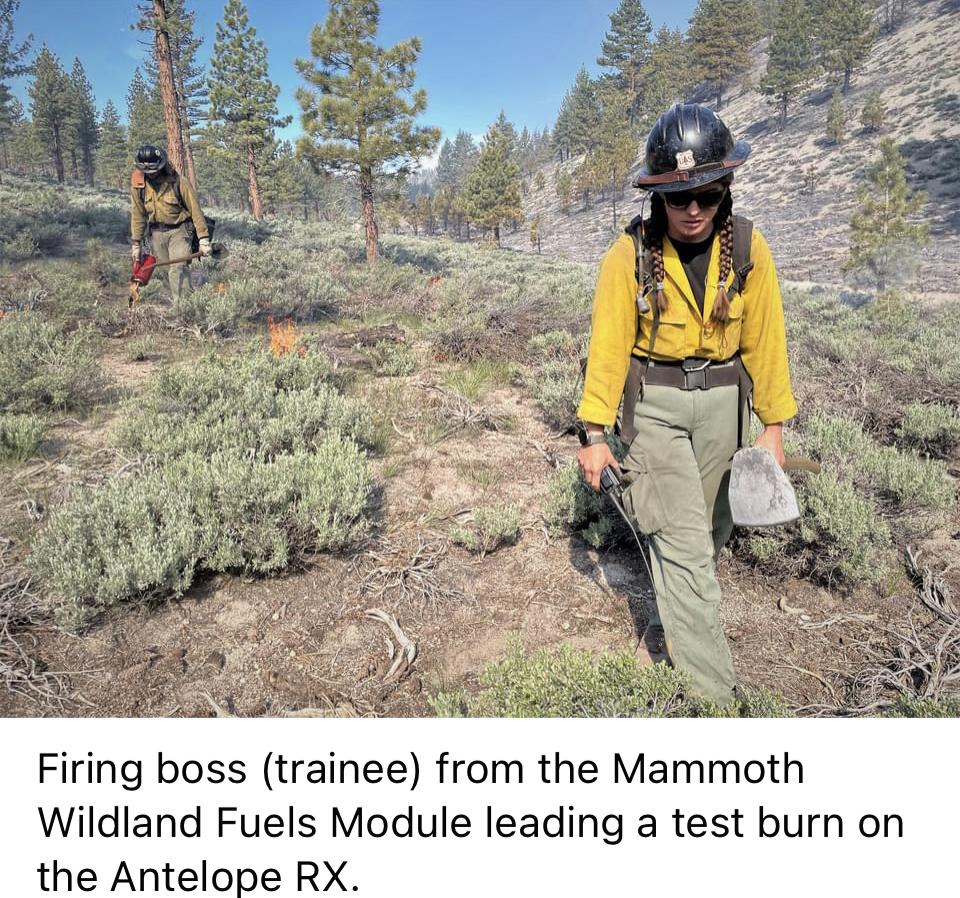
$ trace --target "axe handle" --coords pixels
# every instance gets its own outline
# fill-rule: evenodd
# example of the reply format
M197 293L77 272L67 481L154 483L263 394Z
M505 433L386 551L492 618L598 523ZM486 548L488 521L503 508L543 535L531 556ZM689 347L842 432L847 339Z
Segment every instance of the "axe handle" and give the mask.
M804 457L793 456L789 456L785 458L784 470L802 470L817 474L821 473L821 464Z
M157 262L150 268L162 267L187 262L198 258L202 255L198 252L187 256L174 259L170 259L164 262Z

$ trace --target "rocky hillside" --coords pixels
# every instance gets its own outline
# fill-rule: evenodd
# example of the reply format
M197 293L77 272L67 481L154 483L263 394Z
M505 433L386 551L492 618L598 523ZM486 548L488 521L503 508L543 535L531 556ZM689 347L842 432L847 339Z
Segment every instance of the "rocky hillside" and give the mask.
M850 137L840 146L826 138L826 117L835 82L822 77L805 97L792 107L785 131L778 131L774 109L756 90L735 89L720 112L737 137L750 140L754 151L748 163L738 172L736 190L738 209L753 218L769 239L783 275L793 280L838 283L844 280L839 266L847 251L849 216L855 207L858 178L874 157L881 137L894 137L907 160L910 187L927 191L929 200L925 209L933 237L920 258L915 284L919 290L955 292L960 266L960 5L955 0L918 0L908 9L908 19L896 34L880 36L863 68L855 74L846 102ZM567 214L560 210L553 185L555 165L545 169L546 189L528 192L525 211L528 217L542 216L542 251L587 262L597 262L615 234L611 202L594 201L587 209L578 201ZM878 90L886 107L886 124L880 134L867 134L858 121L866 96ZM639 210L635 192L628 187L618 214L618 226ZM758 84L766 64L765 45L758 45L749 83ZM506 245L526 251L530 249L526 227L506 236ZM814 184L806 183L803 173L814 167L818 173ZM579 159L564 164L575 168Z

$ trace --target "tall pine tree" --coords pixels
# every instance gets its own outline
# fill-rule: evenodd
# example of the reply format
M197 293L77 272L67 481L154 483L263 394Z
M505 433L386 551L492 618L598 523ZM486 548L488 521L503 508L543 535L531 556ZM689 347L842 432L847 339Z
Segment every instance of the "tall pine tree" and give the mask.
M851 231L850 256L844 267L846 271L865 270L872 275L879 291L885 290L890 282L903 276L907 265L925 243L929 233L927 224L915 220L925 201L923 194L911 195L907 184L904 160L893 140L887 138L880 141L880 156L867 172L865 182L858 190L859 209L852 215L850 222Z
M266 44L257 38L255 28L250 25L246 8L242 0L228 0L223 15L223 21L217 25L211 68L210 89L210 124L222 134L222 140L242 160L246 171L251 212L258 221L264 215L257 168L264 150L273 147L274 129L288 125L291 117L280 117L276 106L280 88L269 80Z
M706 84L715 98L717 109L721 108L724 91L749 69L751 62L750 50L760 31L756 9L751 0L699 0L690 23L687 35L690 48L690 62L698 80Z
M421 158L431 154L440 140L440 130L415 125L415 120L427 107L426 91L414 89L416 74L414 67L422 47L419 38L412 38L385 49L376 44L380 13L377 0L331 0L325 24L315 26L311 36L311 60L296 60L297 69L311 87L298 89L297 98L303 111L301 119L305 134L298 142L298 151L318 167L344 171L355 178L359 186L362 219L365 227L367 260L371 265L378 259L378 228L375 210L376 178L385 170L402 173L412 170Z
M29 39L19 44L15 43L14 24L14 17L20 5L20 0L0 0L0 166L7 167L10 163L8 143L12 138L15 124L19 124L12 94L8 83L10 79L27 73L31 68L23 62L29 50L30 43ZM22 119L22 105L19 115Z
M781 130L785 127L790 104L817 73L814 47L811 36L812 28L812 16L807 0L781 0L772 39L769 46L767 68L759 88L761 93L771 98L778 111L778 122Z
M867 57L876 35L871 8L863 0L816 0L814 20L824 68L830 73L843 76L842 89L844 94L849 93L852 73Z
M108 100L102 112L99 123L99 136L95 164L98 181L112 188L123 189L126 183L130 167L126 131L114 104Z
M519 168L509 157L507 142L501 130L494 125L489 129L476 164L470 173L464 186L464 202L467 213L471 220L493 230L495 242L499 247L501 226L504 221L519 218L522 214L521 204Z
M39 53L34 64L34 77L28 89L31 115L38 135L47 148L58 183L63 183L65 179L64 157L69 129L71 95L70 82L58 59L45 45Z
M651 49L650 34L652 30L652 22L640 0L621 0L619 6L610 16L610 29L604 37L597 62L601 67L613 69L620 87L628 91L630 100L627 106L631 121L635 120L642 76L648 66Z
M166 148L166 132L163 117L162 101L155 83L147 84L138 68L135 72L127 91L128 146L129 156L133 157L140 146L150 144Z
M94 186L94 162L99 136L95 100L92 87L79 58L75 58L70 77L71 94L70 99L69 132L72 153L78 157L84 181L89 186Z

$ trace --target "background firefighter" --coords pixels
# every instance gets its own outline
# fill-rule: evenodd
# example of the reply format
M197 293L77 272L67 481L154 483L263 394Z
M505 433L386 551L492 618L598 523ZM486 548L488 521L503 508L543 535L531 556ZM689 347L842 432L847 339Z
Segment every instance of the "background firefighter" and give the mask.
M696 104L674 106L657 120L646 143L646 162L633 186L652 191L650 218L637 217L607 253L601 267L593 308L591 340L583 396L578 412L589 439L577 456L583 475L596 490L604 466L618 467L604 439L603 428L614 425L623 396L622 438L630 446L622 467L625 506L649 540L651 565L657 600L645 638L649 647L662 634L672 662L689 673L698 692L723 703L732 699L735 680L732 661L719 618L720 588L715 575L715 558L733 531L727 493L731 458L749 434L749 397L765 429L755 444L769 449L784 464L782 425L798 411L790 385L781 294L774 263L765 239L748 221L732 214L732 171L749 156L749 144L736 141L714 111ZM737 271L736 256L750 260Z
M140 260L142 253L142 242L148 231L153 253L159 263L191 255L194 232L199 239L199 251L202 256L209 256L212 252L209 230L196 193L189 180L183 179L170 163L164 149L146 144L137 151L136 167L131 177L131 254L134 265ZM172 297L175 302L191 289L187 263L168 266L167 273Z

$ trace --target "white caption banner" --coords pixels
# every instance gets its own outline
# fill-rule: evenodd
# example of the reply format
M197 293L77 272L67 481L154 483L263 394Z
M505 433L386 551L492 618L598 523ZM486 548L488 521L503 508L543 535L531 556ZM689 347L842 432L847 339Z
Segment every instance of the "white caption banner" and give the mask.
M382 896L571 896L628 889L640 895L663 887L693 895L698 888L723 895L922 894L955 887L957 766L949 761L960 736L960 721L668 721L200 720L19 721L3 721L1 829L4 895L241 895L352 894Z

